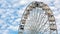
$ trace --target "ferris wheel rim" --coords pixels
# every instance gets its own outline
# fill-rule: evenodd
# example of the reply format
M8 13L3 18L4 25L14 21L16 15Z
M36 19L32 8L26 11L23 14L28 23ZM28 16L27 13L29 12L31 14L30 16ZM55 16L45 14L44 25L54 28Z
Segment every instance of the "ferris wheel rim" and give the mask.
M50 8L48 6L48 5L42 2L37 2L35 1L35 2L33 2L27 6L27 8L25 9L25 11L24 10L23 17L22 18L26 20L23 20L24 22L23 25L25 25L25 22L28 17L29 14L29 11L31 11L33 9L37 7L42 8L42 10L46 11L46 13L48 15L48 20L49 20L49 22L55 22L55 18L54 18L53 14ZM57 27L56 28L50 28L51 30L57 30ZM22 22L22 19L21 19L21 22ZM40 6L40 4L42 5ZM25 12L27 12L25 13ZM55 24L56 25L56 23ZM21 23L22 24L22 23ZM53 24L54 24L54 23ZM24 27L24 26L23 27Z

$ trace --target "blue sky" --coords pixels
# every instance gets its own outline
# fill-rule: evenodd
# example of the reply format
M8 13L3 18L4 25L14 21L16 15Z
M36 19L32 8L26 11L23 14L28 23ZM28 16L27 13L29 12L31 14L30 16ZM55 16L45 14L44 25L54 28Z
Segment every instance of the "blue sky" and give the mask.
M41 1L45 3L50 7L54 14L56 21L58 32L59 34L60 32L60 0L28 0L30 1L26 0L0 0L0 34L18 34L18 29L21 18L24 11L27 5L29 5L29 3L31 3L33 1Z

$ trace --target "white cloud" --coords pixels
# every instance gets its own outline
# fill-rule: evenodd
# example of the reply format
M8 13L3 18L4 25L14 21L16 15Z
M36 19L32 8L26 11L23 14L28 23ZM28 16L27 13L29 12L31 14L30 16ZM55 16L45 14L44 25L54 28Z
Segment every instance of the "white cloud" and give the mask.
M9 30L6 30L2 33L4 34L8 34Z
M55 17L56 19L60 19L60 14Z
M19 18L15 20L12 24L14 26L18 26L20 23L21 18ZM11 20L11 22L12 22L12 21Z
M60 0L55 0L55 2L54 3L56 8L60 8Z
M20 26L13 26L11 25L7 28L14 31L18 31L18 27Z
M25 0L21 0L20 3L20 5L24 5L28 2Z
M1 25L4 21L0 19L0 23Z
M18 11L17 13L20 18L21 18L26 8L26 6L24 7L19 10Z
M8 34L9 30L0 30L0 34Z

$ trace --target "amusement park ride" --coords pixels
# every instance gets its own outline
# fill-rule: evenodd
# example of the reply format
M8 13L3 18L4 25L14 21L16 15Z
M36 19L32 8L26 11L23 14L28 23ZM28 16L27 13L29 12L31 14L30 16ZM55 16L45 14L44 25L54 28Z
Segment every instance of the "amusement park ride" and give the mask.
M20 23L19 29L19 33L17 34L24 34L25 30L26 31L28 32L25 34L58 34L57 30L57 26L55 20L52 10L50 9L48 5L42 2L35 1L31 3L30 3L25 10L22 16Z

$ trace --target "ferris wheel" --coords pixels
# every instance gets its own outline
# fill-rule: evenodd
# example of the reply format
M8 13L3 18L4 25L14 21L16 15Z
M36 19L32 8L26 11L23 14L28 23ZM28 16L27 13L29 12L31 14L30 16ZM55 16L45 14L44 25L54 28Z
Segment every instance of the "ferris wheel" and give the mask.
M27 33L24 34L26 34L58 34L57 30L57 26L55 20L52 10L48 7L48 5L42 2L39 2L35 1L31 3L30 3L25 10L22 16L20 23L19 29L19 33L17 34L23 34L26 30Z

